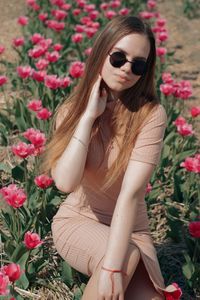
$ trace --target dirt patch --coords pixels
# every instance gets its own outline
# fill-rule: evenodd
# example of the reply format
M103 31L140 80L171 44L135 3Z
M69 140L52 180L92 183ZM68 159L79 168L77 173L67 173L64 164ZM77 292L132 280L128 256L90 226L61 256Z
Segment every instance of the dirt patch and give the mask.
M4 45L6 47L6 51L3 53L2 58L7 60L12 61L17 58L16 52L13 50L11 45L12 43L12 39L18 36L22 36L21 27L17 24L17 20L20 15L25 15L26 11L26 7L25 0L1 0L0 3L0 15L1 19L0 34L0 44Z
M174 56L174 64L168 67L168 70L176 74L177 78L182 79L190 80L193 87L193 97L189 100L185 101L186 107L190 108L194 106L200 105L200 61L199 57L200 49L200 37L199 33L200 23L200 19L188 19L183 13L183 1L179 0L164 0L158 2L158 9L162 17L167 19L167 27L169 34L169 39L167 43L167 47L170 51L175 51Z

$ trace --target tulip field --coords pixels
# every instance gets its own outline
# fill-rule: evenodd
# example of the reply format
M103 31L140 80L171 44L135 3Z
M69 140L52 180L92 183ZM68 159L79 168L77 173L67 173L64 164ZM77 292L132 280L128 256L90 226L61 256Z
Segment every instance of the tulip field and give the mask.
M160 163L156 168L147 187L145 199L147 204L151 230L157 251L161 268L166 286L173 283L177 288L178 294L168 292L165 299L183 299L187 300L200 299L200 146L198 132L200 113L200 106L186 107L193 96L193 87L190 81L176 76L174 72L169 72L167 68L173 66L173 54L168 46L169 35L165 16L160 14L156 0L132 0L128 1L112 0L108 1L94 0L24 0L26 15L19 15L16 24L20 29L21 35L14 38L11 46L17 58L14 62L3 57L7 50L4 44L0 42L0 197L0 299L10 300L33 299L80 299L89 278L70 267L57 253L52 241L51 230L52 219L60 205L67 195L57 189L51 177L40 173L41 157L51 133L53 116L57 108L75 87L84 72L85 62L90 54L95 37L104 25L117 15L136 15L150 24L156 37L157 49L156 84L161 103L166 109L168 120ZM183 1L183 14L190 18L198 10L194 6L196 1Z

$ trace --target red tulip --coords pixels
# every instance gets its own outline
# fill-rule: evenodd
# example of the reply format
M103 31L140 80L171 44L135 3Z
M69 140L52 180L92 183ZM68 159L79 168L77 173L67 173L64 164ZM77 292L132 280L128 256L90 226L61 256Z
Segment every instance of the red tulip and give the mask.
M33 233L29 231L25 233L24 239L24 243L25 245L29 250L32 249L39 247L42 243L43 245L43 240L42 242L38 234L37 233Z
M15 263L11 263L7 265L2 268L5 273L9 278L10 281L13 282L19 279L21 275L22 271L21 273L20 265Z
M199 238L200 238L200 221L192 221L194 222L190 222L189 225L189 231L192 237Z
M35 177L34 181L37 186L43 189L47 188L53 183L53 179L52 178L47 176L48 175L41 174L43 175L40 175L36 177Z

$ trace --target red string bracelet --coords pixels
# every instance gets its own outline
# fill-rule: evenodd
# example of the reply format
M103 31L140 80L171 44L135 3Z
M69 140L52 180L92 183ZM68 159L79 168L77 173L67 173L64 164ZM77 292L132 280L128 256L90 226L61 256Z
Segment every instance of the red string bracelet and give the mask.
M123 272L125 271L119 270L113 270L106 268L102 266L101 268L104 270L109 271L111 272L110 276L112 285L112 294L114 294L114 286L113 273L121 273L126 276L127 276L127 273Z

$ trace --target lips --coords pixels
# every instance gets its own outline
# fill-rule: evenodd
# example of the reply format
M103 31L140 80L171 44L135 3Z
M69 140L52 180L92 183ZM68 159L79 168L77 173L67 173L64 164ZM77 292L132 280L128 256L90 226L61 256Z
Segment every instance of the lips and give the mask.
M126 81L130 81L128 78L120 75L118 76L121 80Z

